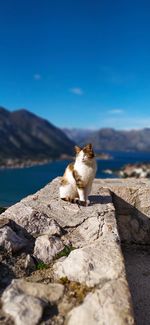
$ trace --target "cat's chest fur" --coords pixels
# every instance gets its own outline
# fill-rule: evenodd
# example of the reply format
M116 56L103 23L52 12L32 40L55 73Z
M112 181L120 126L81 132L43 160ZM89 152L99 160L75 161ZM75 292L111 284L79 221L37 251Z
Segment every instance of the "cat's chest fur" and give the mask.
M95 161L90 165L83 163L79 161L76 161L74 165L74 171L75 169L81 178L83 182L84 181L86 184L93 180L95 176L96 170L96 165Z

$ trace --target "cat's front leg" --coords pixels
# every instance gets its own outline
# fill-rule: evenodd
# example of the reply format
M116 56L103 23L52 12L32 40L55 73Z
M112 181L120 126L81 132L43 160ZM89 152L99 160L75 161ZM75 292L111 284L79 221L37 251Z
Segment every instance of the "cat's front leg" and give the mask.
M90 201L89 201L87 196L86 195L86 189L84 188L80 189L78 189L78 192L80 204L87 207L90 203Z
M78 193L80 202L86 202L85 191L85 189L83 188L77 188Z
M77 192L78 192L79 200L80 201L82 205L86 205L86 198L85 185L83 181L81 176L79 174L77 170L74 170L73 172L73 176L75 180L76 184Z
M91 191L92 183L91 181L85 188L85 196L86 206L90 205L90 199L89 201L88 197Z

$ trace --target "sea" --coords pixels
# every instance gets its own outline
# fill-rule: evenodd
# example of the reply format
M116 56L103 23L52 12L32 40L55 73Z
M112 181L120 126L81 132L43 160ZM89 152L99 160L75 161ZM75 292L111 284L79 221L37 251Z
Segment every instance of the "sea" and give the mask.
M34 193L41 188L53 179L58 176L62 176L65 168L70 161L66 160L52 162L44 165L34 166L26 168L6 169L0 169L0 207L7 207L17 202L24 197L30 194ZM109 152L112 158L105 160L98 159L97 162L98 168L96 176L98 178L114 178L118 177L115 172L120 169L125 165L129 163L150 163L150 152Z

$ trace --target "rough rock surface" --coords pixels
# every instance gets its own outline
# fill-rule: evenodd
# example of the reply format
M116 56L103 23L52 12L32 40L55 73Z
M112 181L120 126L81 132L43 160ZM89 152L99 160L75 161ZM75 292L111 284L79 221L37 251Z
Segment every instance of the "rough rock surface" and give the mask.
M94 293L88 294L83 303L83 304L73 309L68 315L68 325L75 325L79 323L81 325L94 325L98 324L101 325L105 324L112 325L116 324L120 325L125 324L134 324L134 321L132 317L132 313L130 305L130 302L126 303L128 302L124 298L125 291L128 296L126 285L123 279L119 279L114 281L105 282L101 289L96 289Z
M7 217L11 219L16 222L16 224L20 226L24 229L30 234L36 237L36 236L48 234L46 235L60 235L61 233L61 229L57 222L51 218L46 213L35 210L32 207L24 205L23 203L17 203L17 204L13 206L7 210Z
M3 311L15 319L16 324L21 324L22 318L29 305L29 314L34 318L30 308L33 302L35 309L39 308L37 315L30 325L45 321L41 324L53 324L60 325L65 323L70 325L79 324L95 324L113 325L134 324L131 299L125 272L125 267L120 244L121 240L138 240L138 233L141 241L148 238L149 221L148 196L149 187L146 182L142 184L145 197L137 182L123 184L124 180L120 181L95 180L90 198L90 205L86 207L62 201L59 197L59 177L35 194L27 197L1 214L0 219L1 229L8 227L22 240L27 240L29 245L21 248L20 254L25 254L9 258L6 244L6 251L1 260L2 266L7 273L12 272L8 283L3 283L4 292L2 296ZM42 295L43 290L42 283L53 284L55 288L59 281L63 282L60 298L54 301L47 293ZM21 282L10 282L15 277L25 278L32 283ZM15 271L19 258L23 258L20 267L22 276ZM147 200L147 217L142 217L146 210L143 204L143 200ZM56 305L52 314L51 310L51 303ZM22 303L21 307L15 305L18 300ZM5 324L9 324L5 315ZM142 229L138 226L140 221L142 225ZM15 300L10 299L14 293ZM45 307L48 311L45 317ZM37 269L33 272L34 264ZM129 224L133 225L130 230ZM11 285L5 289L8 284Z
M27 254L24 265L26 270L30 273L31 272L36 270L36 266L34 258L29 254Z
M35 297L25 293L22 287L23 285L23 281L20 286L18 285L17 280L13 280L11 284L4 292L2 296L2 298L3 308L5 312L12 316L15 321L16 325L21 325L28 324L29 322L34 325L38 324L40 320L42 317L44 307L46 304L45 302Z
M123 261L121 257L120 248L119 250L118 246L114 240L109 242L105 240L97 239L94 243L83 248L77 249L71 252L67 258L63 261L55 263L54 268L55 275L59 278L66 276L68 279L82 283L86 283L88 286L93 287L100 284L101 282L119 278L122 274L124 270Z
M35 242L34 252L34 256L43 261L43 262L48 264L59 252L63 250L64 246L64 245L60 238L53 236L44 235L38 237Z
M5 248L6 250L15 252L18 251L23 248L27 246L28 242L23 238L22 238L15 233L9 226L5 226L0 229L0 246Z
M104 188L109 188L112 194L113 201L115 208L117 212L117 222L120 236L121 240L129 243L133 242L139 244L150 244L150 199L149 201L150 195L150 180L143 179L139 179L129 178L131 179L101 180L102 181L95 180Z
M56 283L43 284L37 283L28 282L22 279L18 279L20 280L13 280L10 285L7 289L2 296L2 301L7 302L7 299L10 299L14 297L16 291L20 292L24 294L39 298L40 299L46 300L52 303L54 303L58 301L63 295L64 287L62 284Z

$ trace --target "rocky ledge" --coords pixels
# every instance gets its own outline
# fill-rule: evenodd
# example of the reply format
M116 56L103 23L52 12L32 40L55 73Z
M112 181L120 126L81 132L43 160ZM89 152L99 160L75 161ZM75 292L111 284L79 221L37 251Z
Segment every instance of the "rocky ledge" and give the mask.
M128 285L124 260L122 253L121 242L144 244L149 244L150 220L149 221L150 211L149 197L150 191L150 182L132 179L128 180L94 180L90 206L86 207L61 201L58 194L59 178L57 178L35 194L27 197L1 214L0 219L0 287L1 299L0 324L12 325L41 324L97 325L113 325L134 324L131 294Z

